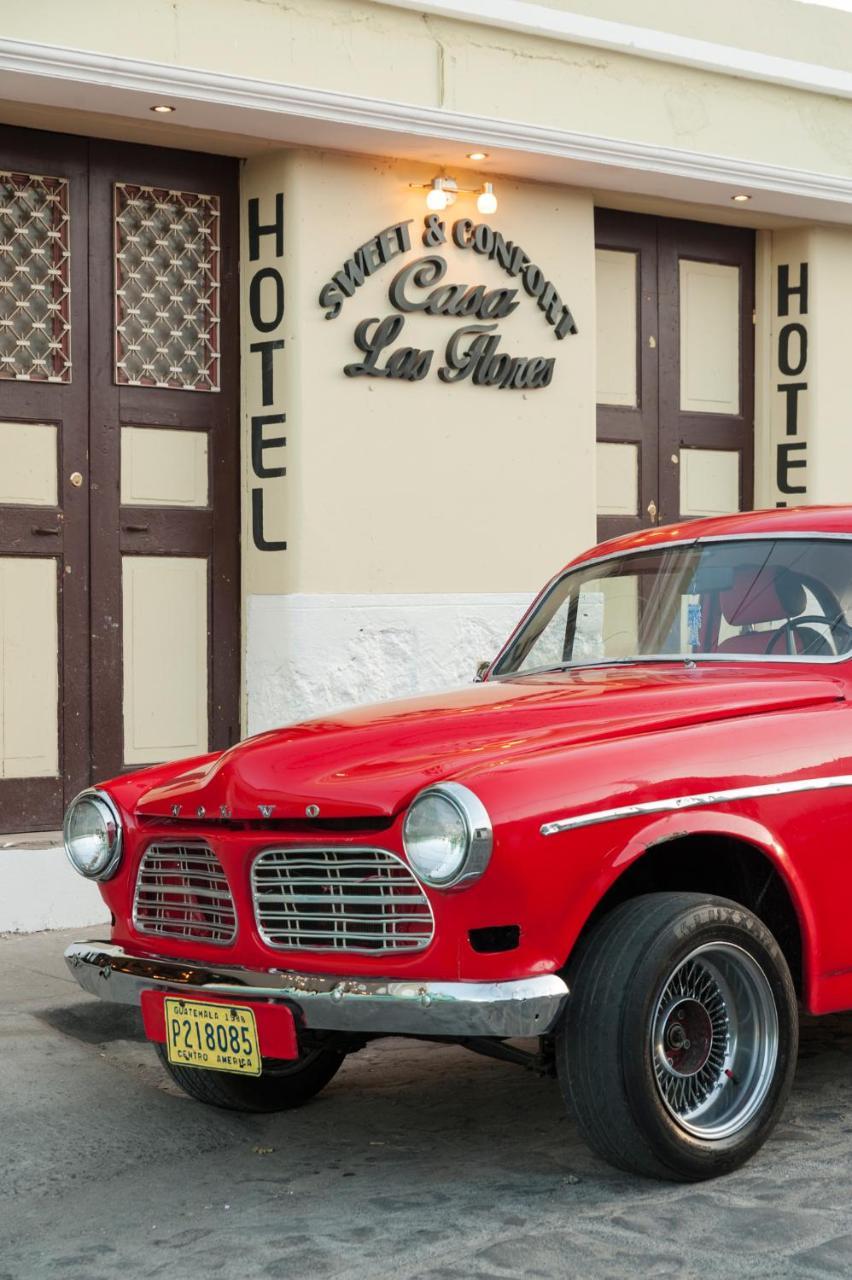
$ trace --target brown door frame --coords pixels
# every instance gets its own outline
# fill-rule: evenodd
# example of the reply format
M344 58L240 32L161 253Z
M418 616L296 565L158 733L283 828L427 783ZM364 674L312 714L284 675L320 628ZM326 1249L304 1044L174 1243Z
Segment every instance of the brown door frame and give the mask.
M597 405L597 441L603 443L623 443L637 445L639 510L635 516L601 516L598 520L598 538L605 539L634 532L647 525L647 508L652 501L657 502L659 434L657 428L659 417L658 353L656 341L657 311L657 219L649 216L627 214L607 209L595 209L595 236L596 248L635 252L637 261L636 297L638 310L636 330L637 407Z
M57 562L59 664L58 731L59 776L55 778L17 778L0 780L0 831L22 831L54 828L61 824L63 809L68 800L87 784L90 731L89 677L89 486L76 487L68 480L73 471L88 472L88 282L87 239L88 160L86 140L0 126L0 168L69 180L70 309L72 378L68 383L0 379L0 420L53 424L57 426L57 507L11 505L0 508L0 556L52 558Z
M659 446L660 466L659 523L680 521L680 465L671 461L684 448L709 448L734 451L740 454L740 510L752 509L754 488L754 364L755 232L749 229L680 220L660 219L658 266L659 290L660 426ZM739 307L739 393L740 411L738 415L686 412L680 409L680 343L679 262L681 258L739 267L740 290Z
M597 405L597 441L637 444L639 452L639 509L636 516L603 516L598 518L598 538L605 539L661 523L680 521L680 448L701 447L731 450L740 453L740 509L749 509L753 501L754 471L754 363L755 233L749 229L602 209L595 209L595 247L634 251L637 255L637 408ZM740 414L734 415L680 412L680 358L679 261L680 257L740 267ZM657 508L654 520L647 511L651 502Z
M92 765L95 778L123 771L123 697L121 556L126 554L209 556L208 595L208 717L210 750L227 747L239 737L240 624L239 495L238 161L219 157L94 141L90 143L90 322L92 335L91 426L92 523L98 534L92 541ZM113 183L118 181L218 195L221 221L220 330L221 392L209 392L117 385L114 379L114 240ZM206 509L120 508L120 429L123 424L209 431L209 505Z

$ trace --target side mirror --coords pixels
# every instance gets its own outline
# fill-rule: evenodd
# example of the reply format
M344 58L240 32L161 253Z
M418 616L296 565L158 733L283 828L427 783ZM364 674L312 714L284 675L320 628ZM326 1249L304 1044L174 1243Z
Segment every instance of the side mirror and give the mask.
M491 660L483 660L477 663L474 679L474 683L482 682L491 665Z

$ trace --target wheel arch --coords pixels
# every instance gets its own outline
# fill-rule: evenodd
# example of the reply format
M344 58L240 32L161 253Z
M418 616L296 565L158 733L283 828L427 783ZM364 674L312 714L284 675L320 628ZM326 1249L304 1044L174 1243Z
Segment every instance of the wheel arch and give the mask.
M797 992L808 1010L814 1007L815 966L813 949L815 934L810 903L785 849L763 825L735 814L705 812L667 816L633 833L623 846L614 845L604 881L598 883L583 924L570 948L571 954L593 926L618 904L646 892L679 891L708 893L737 901L757 915L775 936L787 960Z

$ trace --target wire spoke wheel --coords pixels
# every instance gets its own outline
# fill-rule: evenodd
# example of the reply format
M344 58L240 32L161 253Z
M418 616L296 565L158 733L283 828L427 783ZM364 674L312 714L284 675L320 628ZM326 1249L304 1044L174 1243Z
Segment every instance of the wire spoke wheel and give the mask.
M761 966L747 951L731 942L710 942L698 948L683 960L665 981L651 1021L650 1046L655 1077L663 1104L679 1126L692 1136L707 1140L729 1138L747 1125L763 1103L773 1079L779 1051L778 1015L772 988Z

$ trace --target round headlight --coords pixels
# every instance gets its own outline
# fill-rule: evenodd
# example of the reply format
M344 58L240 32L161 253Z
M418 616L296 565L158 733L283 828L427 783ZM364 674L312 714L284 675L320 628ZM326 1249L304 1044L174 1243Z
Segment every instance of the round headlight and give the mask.
M422 791L413 802L403 823L403 845L412 868L421 879L432 886L446 888L476 879L484 872L491 854L493 839L491 822L483 804L469 789L457 783L442 783Z
M109 879L116 871L121 856L122 834L121 821L115 805L103 792L85 791L71 802L66 814L63 828L65 849L70 862L78 873L87 878L101 880Z

